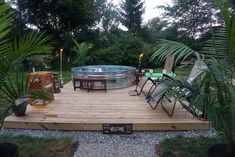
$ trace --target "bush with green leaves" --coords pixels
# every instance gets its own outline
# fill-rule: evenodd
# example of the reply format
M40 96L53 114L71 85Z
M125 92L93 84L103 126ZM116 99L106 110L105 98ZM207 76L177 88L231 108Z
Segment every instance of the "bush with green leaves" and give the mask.
M115 37L113 37L112 41L109 47L102 49L96 52L94 56L94 62L97 64L103 64L122 65L137 66L138 64L138 58L139 56L142 52L144 47L144 43L143 40L134 34L133 34L125 32Z

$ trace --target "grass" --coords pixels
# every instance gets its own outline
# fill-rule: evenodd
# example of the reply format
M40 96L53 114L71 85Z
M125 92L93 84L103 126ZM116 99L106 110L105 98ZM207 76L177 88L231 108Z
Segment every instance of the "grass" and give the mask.
M222 137L215 137L211 138L207 137L189 138L185 137L177 137L175 138L167 139L159 144L159 150L158 150L161 157L207 157L207 151L210 146L217 143L222 143L220 142L224 141Z
M64 70L63 72L63 76L64 84L69 83L67 82L71 81L71 70Z
M188 68L184 67L186 68L179 68L175 70L176 75L179 76L188 76L192 69L191 67L186 67Z
M15 137L9 136L0 136L0 143L6 142L9 143L13 143L18 145L19 155L19 157L72 157L72 156L76 149L77 145L77 143L73 142L72 139L68 138L43 138L24 136L13 136Z
M185 67L183 68L178 68L175 70L175 74L180 77L185 77L186 76L187 77L190 73L192 69L192 67ZM155 73L162 73L162 69L153 69Z

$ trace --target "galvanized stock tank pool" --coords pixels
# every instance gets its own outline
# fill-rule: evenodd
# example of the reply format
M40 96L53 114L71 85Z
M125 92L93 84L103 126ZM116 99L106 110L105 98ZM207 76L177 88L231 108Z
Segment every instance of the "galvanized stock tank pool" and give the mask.
M81 77L90 78L106 78L107 80L107 89L114 89L128 87L132 85L135 79L135 74L136 68L134 67L129 66L111 65L92 65L90 66L86 66L74 67L71 69L73 78L74 77L77 76ZM94 84L95 89L96 88L99 88L99 86L103 86L98 82Z

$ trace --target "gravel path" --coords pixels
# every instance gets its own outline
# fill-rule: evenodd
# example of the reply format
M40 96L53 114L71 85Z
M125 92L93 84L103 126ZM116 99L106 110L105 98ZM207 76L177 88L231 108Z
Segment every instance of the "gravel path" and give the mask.
M72 137L74 141L79 141L79 147L75 153L74 157L157 157L155 146L161 141L167 138L171 138L176 136L193 137L204 136L211 137L216 135L216 132L210 131L177 131L171 132L173 131L165 132L135 132L130 135L108 135L101 132L77 131L56 131L34 130L10 129L3 129L0 131L0 135L11 135L9 136L26 135L36 137L63 137L65 136Z

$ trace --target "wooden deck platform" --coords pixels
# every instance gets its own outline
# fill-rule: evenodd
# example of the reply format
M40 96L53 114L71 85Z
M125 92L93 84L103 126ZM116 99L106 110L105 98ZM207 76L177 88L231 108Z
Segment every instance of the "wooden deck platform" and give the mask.
M61 93L55 95L55 100L51 103L44 107L40 107L28 106L27 115L23 117L17 117L13 115L6 118L4 122L4 128L16 128L35 129L58 130L101 130L104 123L129 123L133 124L133 131L154 130L205 130L209 129L210 125L208 121L201 121L191 116L183 109L178 105L172 118L168 117L166 113L162 109L159 105L156 110L151 110L146 101L143 95L139 96L129 96L128 91L133 90L135 86L128 88L113 90L108 90L107 93L103 91L92 91L88 93L86 90L80 90L74 91L71 82L64 86Z

